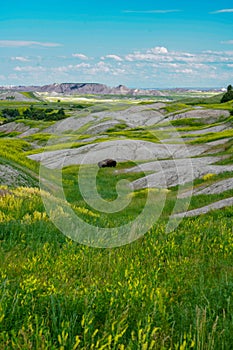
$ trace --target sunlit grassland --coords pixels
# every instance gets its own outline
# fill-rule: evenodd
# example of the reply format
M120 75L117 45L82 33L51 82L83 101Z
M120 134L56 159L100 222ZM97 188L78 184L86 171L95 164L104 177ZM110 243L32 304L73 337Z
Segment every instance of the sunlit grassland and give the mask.
M181 91L175 92L171 90L169 90L167 91L170 97L183 102L184 100L186 104L186 100L190 99L191 100L196 101L196 104L198 104L200 99L207 101L210 99L212 99L216 100L220 102L219 96L223 95L218 93L220 92L210 91L191 91L193 90L185 91Z
M91 200L93 196L93 189L88 185L96 175L96 185L99 195L111 205L111 201L114 201L118 195L116 188L118 182L123 179L127 179L129 182L141 177L143 173L125 174L120 172L116 172L114 168L103 168L98 170L97 177L95 166L91 165L87 165L83 166L85 170L79 175L79 166L74 166L63 168L63 187L67 200L78 207L80 206L91 211L97 215L96 224L102 226L114 227L119 226L135 219L140 213L144 207L146 200L146 195L145 193L140 196L133 196L129 204L126 209L112 214L103 213L99 215L98 211L93 210L86 202L83 198L79 186L80 176L83 176L87 185L86 198ZM134 163L128 162L130 163L123 163L118 165L118 171L122 168L126 168ZM155 195L155 200L159 198L159 190Z
M69 104L55 101L55 102L44 101L39 98L32 101L27 101L7 100L0 100L0 111L5 108L10 108L19 109L19 111L23 111L25 109L30 108L31 105L35 108L49 108L58 109L62 107L67 110L71 109L72 106ZM80 105L76 105L78 110L81 105L82 107L82 102ZM84 107L86 106L85 104Z
M30 91L26 92L20 92L22 95L30 99L40 100L39 101L41 100L38 98L37 94Z
M223 159L218 162L217 163L217 164L222 165L232 164L233 162L233 139L230 139L224 146L219 153L219 154L224 156Z
M29 105L35 105L36 103L37 102L27 101L22 101L6 100L0 100L0 110L4 109L5 108L27 108L31 106Z
M168 122L175 127L177 127L178 132L179 131L182 131L181 127L185 128L187 131L190 130L200 129L200 127L206 126L205 120L204 122L203 120L196 118L181 118L183 119L179 119Z
M42 146L47 144L50 139L50 143L55 139L57 144L58 140L58 136L50 134L51 133L49 133L38 132L32 135L24 137L26 138L28 142L36 142L37 144ZM41 149L38 150L41 152ZM30 155L30 150L29 153ZM36 151L38 151L37 149Z
M173 129L167 130L157 130L157 128L152 126L145 128L141 127L133 129L128 128L125 124L122 123L108 129L108 130L98 133L98 137L93 137L93 135L89 133L89 127L97 125L93 122L94 123L88 123L76 131L69 130L65 132L57 134L43 133L43 130L32 135L28 136L24 138L28 142L36 142L38 146L42 147L29 150L26 155L40 153L43 151L51 151L60 150L66 148L78 148L89 144L96 143L101 143L107 141L105 140L112 141L126 139L139 140L143 140L156 143L165 138L168 138L170 134L168 133L174 131Z
M166 225L177 201L177 186L166 192L166 199L161 216L149 231L138 240L128 245L110 249L95 248L82 245L69 239L56 228L45 209L39 188L16 188L0 187L0 349L73 350L107 349L112 350L220 350L231 350L233 342L233 233L232 228L233 208L229 207L192 218L185 218L173 232L166 232ZM12 165L38 177L39 164L27 158L27 154L66 147L79 147L85 144L80 138L89 137L87 126L76 132L68 131L60 136L43 133L44 128L53 124L37 121L22 120L32 127L40 126L38 132L23 139L12 137L0 137L0 162ZM130 205L118 213L104 214L94 209L84 201L79 186L79 166L68 166L62 170L62 185L66 199L77 216L89 224L104 227L116 227L134 220L140 214L147 199L147 190L136 191L131 197ZM122 178L131 181L138 179L144 173L122 173L122 169L133 166L132 162L118 163L117 168L104 168L97 171L96 184L99 195L111 204L117 197L117 185ZM123 137L158 141L153 136L155 126L128 130L124 123L120 123L100 135L107 135L109 140ZM206 205L213 201L233 196L230 190L220 195L198 196L192 198L189 209ZM211 185L214 181L232 177L232 172L216 175L210 175L194 181L194 186ZM218 162L225 165L232 161L232 138L223 146L219 144L217 154L230 157ZM196 138L199 142L207 142L220 137L233 137L225 131ZM87 185L95 173L95 166L84 165L84 174ZM200 122L187 119L185 126L191 130L208 127ZM169 107L168 113L190 107L181 103ZM59 184L58 178L55 170L52 180L55 195ZM87 108L97 113L106 109L107 104ZM165 132L155 130L158 140L169 135ZM155 202L160 200L160 190L154 190ZM172 121L173 126L183 127L182 121ZM185 199L179 199L180 209L185 208ZM57 214L61 213L59 200L53 199L57 205ZM35 151L32 145L35 141L42 146ZM87 195L91 198L93 193L91 188ZM51 144L44 147L49 139Z
M210 99L206 98L207 99L201 100L195 99L189 100L173 101L169 103L167 103L167 106L163 109L168 113L180 113L180 111L185 110L192 110L197 104L199 109L201 107L209 109L228 110L230 110L229 111L233 109L233 105L232 101L227 102L223 103L220 103L220 98L217 98L217 96Z
M153 228L143 237L130 245L112 249L98 249L80 245L68 239L53 226L45 212L38 189L14 189L0 199L0 232L1 246L0 250L1 272L0 342L1 348L14 349L174 349L230 349L232 344L233 321L232 314L233 272L232 268L233 248L232 223L232 208L214 212L197 218L185 219L174 232L165 233L165 217L155 224ZM77 195L71 194L71 181L77 169L66 168L63 179L70 180L70 193L66 187L68 200L78 206ZM91 211L85 214L85 221L95 223L95 217ZM106 187L106 178L102 184L102 194L110 199ZM114 194L113 181L108 188L112 195Z
M178 97L178 100L184 103L191 105L204 105L206 108L207 104L208 106L212 104L220 104L222 98L224 94L222 91L222 93L216 92L209 92L201 94L200 94L196 93L187 95L180 99Z
M175 193L171 192L162 217L145 236L130 245L112 249L97 249L83 246L71 241L59 232L50 221L45 211L38 190L21 188L11 191L0 199L1 224L1 248L0 252L1 266L1 330L0 343L3 348L16 349L27 349L31 347L37 349L89 349L93 348L120 349L179 349L186 348L209 349L209 343L212 349L230 349L233 329L232 313L233 273L231 266L233 254L232 221L232 207L197 218L185 219L175 232L165 233L166 216L170 213ZM78 167L74 166L63 169L63 184L67 200L76 208L77 214L91 224L116 224L113 217L106 217L100 221L96 213L83 205L77 182ZM100 169L97 178L97 186L103 198L110 201L116 198L115 185L124 175L113 176L114 169ZM143 204L143 196L133 204L138 212ZM128 211L126 218L133 215L133 211ZM129 179L134 180L136 175L130 174ZM91 166L86 166L91 177ZM119 168L133 164L121 164Z
M9 132L0 132L0 137L4 137L5 139L5 137L12 138L10 137L15 137L21 134L21 132L13 131Z
M189 208L190 210L202 207L203 206L210 204L216 201L216 202L227 198L232 197L232 189L230 190L222 192L224 193L218 194L209 194L208 196L204 195L201 195L193 196L191 200Z
M108 133L107 133L110 140L112 139L123 138L138 140L146 140L150 142L156 142L160 141L161 137L161 135L165 136L165 132L161 132L149 130L150 129L140 128L137 128L133 129L116 131L108 131ZM104 131L103 134L106 134Z
M88 94L83 94L65 95L67 96L62 95L52 96L48 93L42 93L40 92L36 94L41 97L44 101L53 102L57 102L58 100L63 103L80 103L78 102L85 103L92 103L96 105L103 103L115 103L120 104L118 103L137 104L150 103L163 101L167 101L168 96L147 96L149 95L142 96L122 95L108 94L104 95Z
M227 130L216 132L207 133L204 135L193 134L192 136L196 138L194 139L196 140L186 141L191 144L201 143L205 143L214 141L226 138L232 138L233 136L233 129L229 129L231 130ZM191 136L187 134L186 136L189 137ZM185 137L185 135L182 135L182 137Z
M189 110L187 109L191 110L190 106L187 105L183 103L179 102L170 102L172 103L168 103L164 108L164 110L168 113L178 113L183 110Z
M9 138L5 137L7 138L0 138L0 157L2 161L9 162L9 163L13 162L18 165L24 167L25 171L28 169L32 170L36 172L38 171L39 167L38 163L29 159L26 155L26 151L28 151L31 149L31 145L27 142L23 140L15 138Z
M23 124L32 128L39 128L37 129L42 130L54 124L56 122L52 121L42 121L27 119L19 119L14 122L19 123L23 123Z
M92 104L96 106L96 105L106 103L124 103L124 100L127 104L131 103L131 104L140 102L138 100L133 98L132 99L125 97L127 96L108 95L98 96L89 94L81 95L65 95L67 96L62 95L52 96L48 93L38 93L38 96L41 96L45 101L52 102L57 102L58 100L63 103L80 103L88 105ZM153 97L151 100L154 101Z
M203 117L202 119L198 118L184 118L180 119L174 120L168 122L175 127L177 127L177 131L181 131L185 130L188 131L203 130L201 129L209 128L210 126L208 122L208 118L205 120ZM232 124L233 122L233 116L228 116L230 117L219 117L217 121L213 123L212 121L211 123L211 127L215 126L220 125L223 123L227 123ZM166 125L166 121L165 120L164 125Z
M233 102L231 101L223 103L219 103L219 101L217 101L215 102L206 104L204 103L199 105L202 106L209 109L209 108L212 109L218 109L231 110L233 107Z

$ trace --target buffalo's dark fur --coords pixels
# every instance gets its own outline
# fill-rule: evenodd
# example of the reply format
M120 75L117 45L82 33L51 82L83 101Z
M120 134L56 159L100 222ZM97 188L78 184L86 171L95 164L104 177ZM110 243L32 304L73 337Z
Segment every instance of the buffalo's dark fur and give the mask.
M108 167L116 167L117 162L115 160L111 159L107 159L103 160L99 162L98 163L99 168Z

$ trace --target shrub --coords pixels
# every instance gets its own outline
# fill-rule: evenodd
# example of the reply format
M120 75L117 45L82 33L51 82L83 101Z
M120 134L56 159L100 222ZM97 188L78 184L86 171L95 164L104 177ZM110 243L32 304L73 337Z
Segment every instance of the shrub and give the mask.
M230 85L227 87L227 91L223 96L221 100L221 103L227 102L233 100L233 90L232 85Z

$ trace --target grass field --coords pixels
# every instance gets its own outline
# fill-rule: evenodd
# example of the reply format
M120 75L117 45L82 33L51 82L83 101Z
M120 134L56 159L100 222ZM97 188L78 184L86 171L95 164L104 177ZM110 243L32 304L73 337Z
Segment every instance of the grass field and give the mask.
M166 191L166 200L160 217L147 233L130 244L114 248L96 248L83 245L68 238L57 229L45 209L39 187L39 164L27 158L28 154L42 149L50 134L43 133L43 128L54 124L27 120L22 122L32 127L40 126L38 133L21 139L14 135L3 135L0 139L0 165L10 165L16 169L24 170L32 185L27 187L1 186L0 191L0 349L75 350L107 349L112 350L220 350L231 350L233 345L233 207L212 211L204 215L184 219L174 231L167 233L166 226L177 199L177 186ZM78 179L79 166L74 165L63 168L62 181L65 196L72 209L81 219L93 225L104 227L115 227L134 220L144 207L148 192L144 190L136 191L132 197L130 205L119 213L103 215L85 203L80 191ZM99 169L96 181L99 194L110 203L117 198L116 185L122 178L132 181L141 177L142 173L124 173L120 171L133 165L128 162L118 164L119 173L113 176L115 169ZM217 155L229 156L218 163L232 164L232 130L197 137L194 142L202 143L225 138L229 139L224 148L219 147ZM232 190L219 195L202 195L191 198L190 209L206 205L211 201L231 197ZM216 179L220 180L232 177L232 171L217 176L209 175L194 181L194 187L213 183ZM110 137L130 136L130 131L123 123L104 132ZM176 126L196 130L203 128L203 122L184 120L171 122ZM167 104L166 113L177 112L191 106L186 102ZM150 129L132 130L132 138L150 139ZM91 178L94 171L91 165L86 165L87 173ZM35 141L40 143L38 149L32 149ZM54 194L58 180L54 177ZM181 208L186 199L179 199ZM232 110L232 104L228 103L227 108ZM156 201L160 193L155 191ZM59 216L59 201L56 209ZM45 197L50 195L43 191ZM121 108L125 109L126 101Z
M232 266L233 251L232 220L232 208L219 211L197 218L184 220L177 230L171 233L165 233L165 216L143 237L130 245L112 249L98 249L86 247L65 238L50 222L44 209L37 189L19 188L11 191L0 200L1 216L0 220L1 234L1 329L0 343L2 348L13 349L102 349L193 349L230 349L232 344L233 321L232 316L233 271ZM94 213L86 211L86 220L96 220Z

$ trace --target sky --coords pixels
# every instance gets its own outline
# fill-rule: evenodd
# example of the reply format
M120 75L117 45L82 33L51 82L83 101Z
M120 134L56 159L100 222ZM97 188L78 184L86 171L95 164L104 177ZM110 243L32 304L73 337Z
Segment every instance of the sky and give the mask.
M193 1L181 0L175 1L171 0L161 1L153 0L106 1L62 0L18 1L2 1L0 9L0 86L19 85L40 85L67 82L91 82L102 83L110 86L125 85L132 88L148 88L207 87L220 88L233 84L233 0L199 0Z

